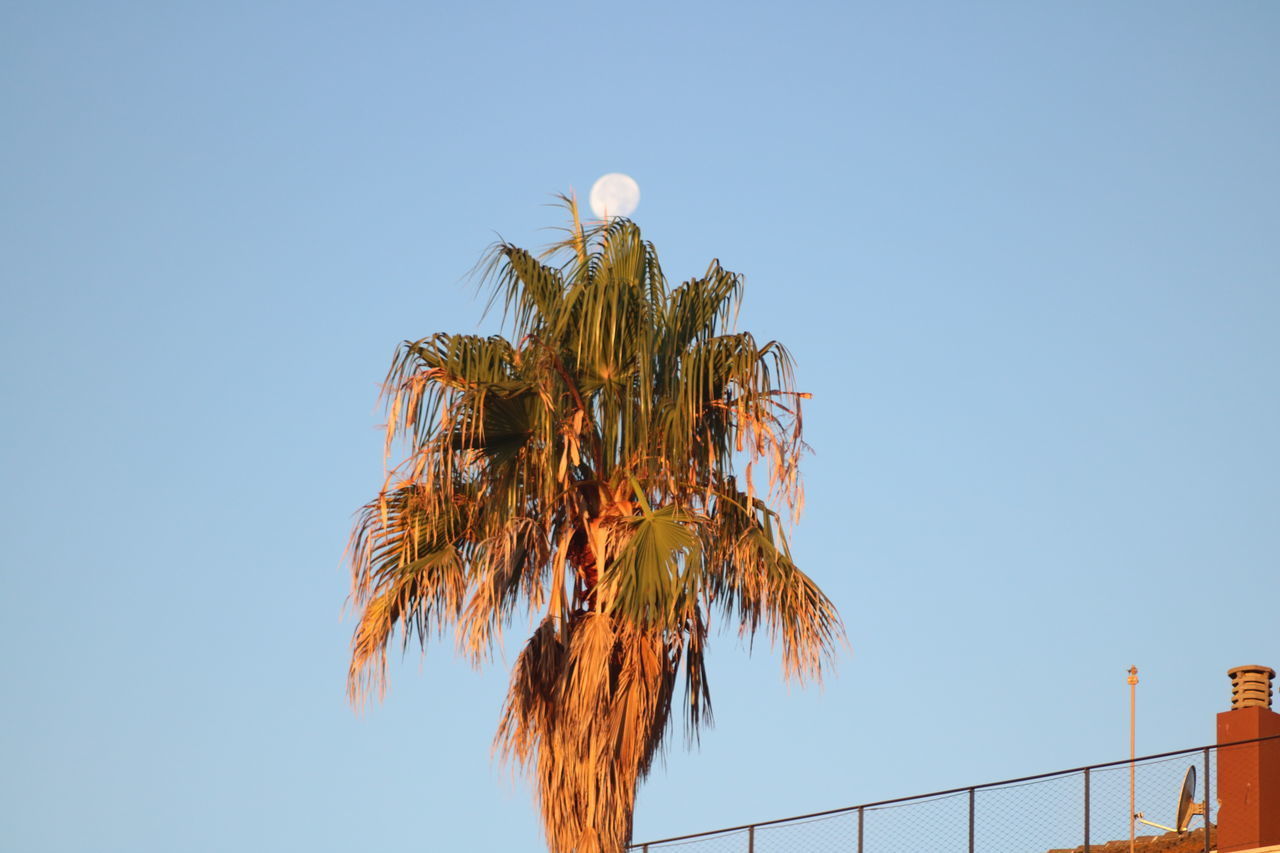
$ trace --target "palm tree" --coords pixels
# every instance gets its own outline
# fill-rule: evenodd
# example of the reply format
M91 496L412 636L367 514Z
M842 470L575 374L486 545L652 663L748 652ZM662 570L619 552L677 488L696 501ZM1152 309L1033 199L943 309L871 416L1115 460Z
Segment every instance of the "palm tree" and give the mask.
M799 514L802 498L797 462L802 452L800 394L793 390L792 362L784 347L731 329L741 298L742 279L713 261L704 275L669 289L654 248L628 219L583 226L572 199L564 199L573 217L567 237L538 258L511 244L498 243L480 267L514 332L513 338L441 334L402 344L386 379L388 455L399 440L407 451L376 499L364 506L353 533L353 598L360 613L348 679L352 701L385 690L387 644L398 628L405 642L455 629L459 648L477 664L488 658L513 616L530 612L539 624L515 662L494 746L534 776L549 848L556 853L618 853L630 840L635 792L668 733L675 685L683 673L685 731L691 739L712 717L704 654L713 615L750 638L763 626L780 647L786 677L819 679L844 631L834 606L790 558L777 507ZM753 487L756 466L768 472L764 496Z

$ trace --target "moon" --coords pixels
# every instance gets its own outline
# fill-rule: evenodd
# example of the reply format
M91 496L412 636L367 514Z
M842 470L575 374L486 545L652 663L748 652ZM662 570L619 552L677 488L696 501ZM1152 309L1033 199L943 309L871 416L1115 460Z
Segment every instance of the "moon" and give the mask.
M637 208L640 197L639 187L634 179L624 173L609 173L599 178L592 186L589 197L590 207L597 218L627 217Z

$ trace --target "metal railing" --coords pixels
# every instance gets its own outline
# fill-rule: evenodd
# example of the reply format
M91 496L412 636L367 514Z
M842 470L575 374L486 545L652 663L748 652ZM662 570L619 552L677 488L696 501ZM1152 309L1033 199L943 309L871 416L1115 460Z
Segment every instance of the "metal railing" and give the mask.
M1199 781L1194 799L1204 804L1204 816L1191 819L1189 831L1180 837L1176 848L1160 844L1160 853L1198 853L1202 837L1204 853L1211 853L1217 807L1217 751L1226 748L1279 739L1274 736L1223 744L1217 744L853 806L633 844L627 849L635 853L655 853L678 850L685 853L922 853L1115 853L1110 845L1123 841L1123 853L1127 853L1130 836L1129 791L1130 766L1134 769L1138 808L1153 823L1172 824L1186 767L1195 766ZM1145 846L1164 831L1138 823L1135 830L1137 846Z

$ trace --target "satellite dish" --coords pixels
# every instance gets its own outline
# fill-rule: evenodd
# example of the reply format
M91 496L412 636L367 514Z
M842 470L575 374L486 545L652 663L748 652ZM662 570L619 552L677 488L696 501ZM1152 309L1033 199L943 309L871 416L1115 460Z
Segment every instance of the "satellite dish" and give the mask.
M1191 818L1196 815L1204 816L1204 803L1194 803L1196 783L1196 773L1194 765L1188 767L1184 777L1176 807L1176 827L1171 827L1145 820L1141 812L1134 815L1135 819L1141 823L1171 832L1183 833L1187 831Z
M1194 803L1196 784L1196 773L1194 765L1188 767L1183 782L1176 813L1176 824L1178 832L1186 832L1193 815L1204 815L1204 803Z

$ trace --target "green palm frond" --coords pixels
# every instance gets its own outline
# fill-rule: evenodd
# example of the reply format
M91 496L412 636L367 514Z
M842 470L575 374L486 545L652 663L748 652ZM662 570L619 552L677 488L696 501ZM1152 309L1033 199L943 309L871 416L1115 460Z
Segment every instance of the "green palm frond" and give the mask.
M600 577L599 590L603 612L633 624L654 629L676 630L675 622L682 602L696 597L702 570L702 557L699 537L692 528L698 520L673 504L654 511L646 506L644 513L616 521L613 532L619 541Z

